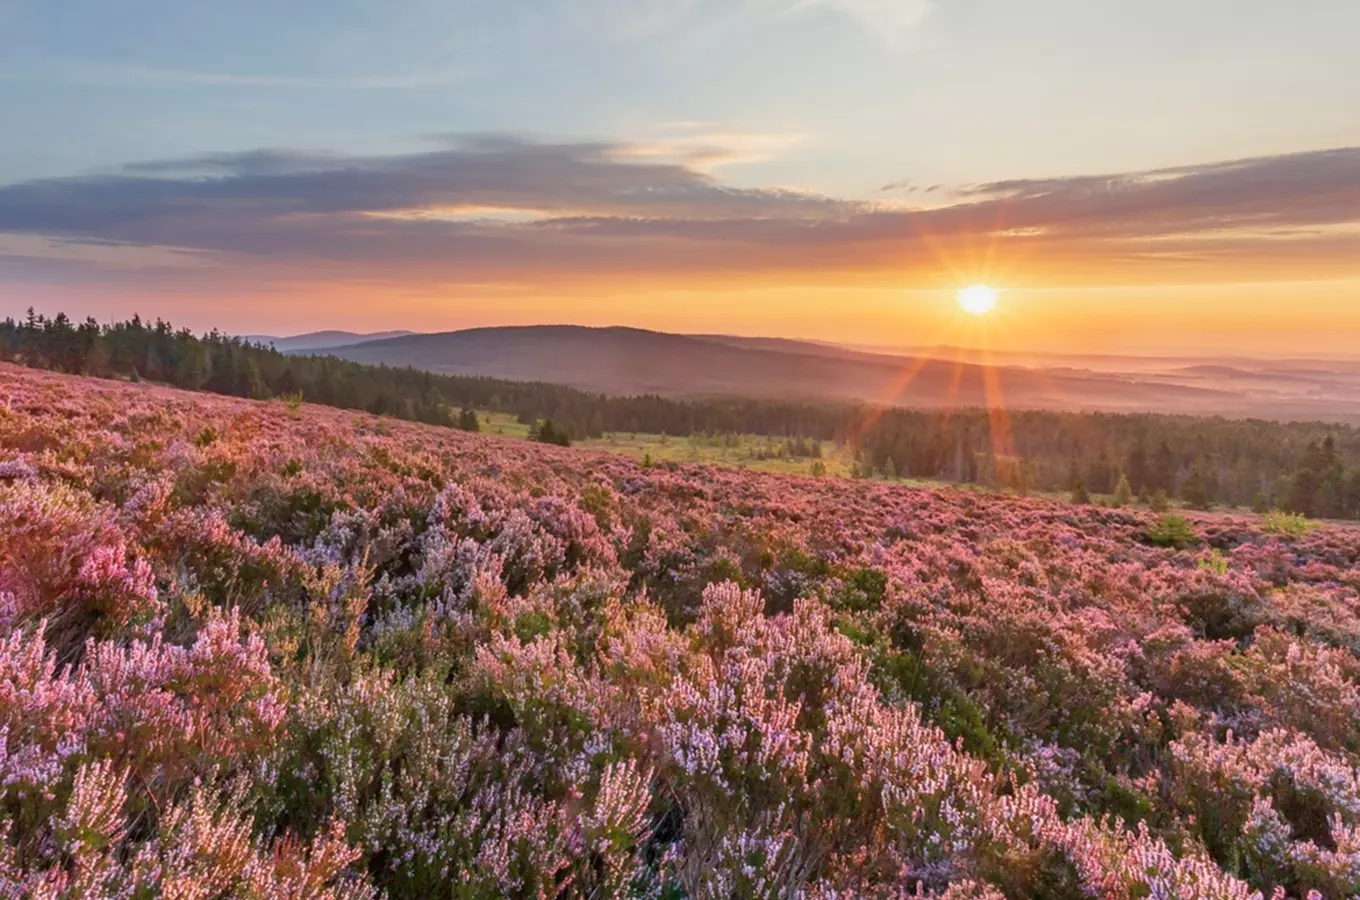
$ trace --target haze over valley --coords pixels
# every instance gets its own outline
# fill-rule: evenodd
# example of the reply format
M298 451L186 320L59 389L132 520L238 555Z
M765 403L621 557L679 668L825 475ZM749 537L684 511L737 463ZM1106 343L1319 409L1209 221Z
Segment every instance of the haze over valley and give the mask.
M1229 360L1084 356L1069 361L1053 353L1023 364L990 358L988 352L941 348L904 356L794 340L670 334L627 328L586 328L575 326L533 326L476 329L438 334L410 334L378 340L354 340L332 346L280 347L291 352L330 354L361 363L416 367L434 372L556 383L613 395L657 394L674 397L751 397L790 400L856 401L917 408L985 407L1126 412L1164 412L1283 419L1360 422L1360 362L1238 359Z

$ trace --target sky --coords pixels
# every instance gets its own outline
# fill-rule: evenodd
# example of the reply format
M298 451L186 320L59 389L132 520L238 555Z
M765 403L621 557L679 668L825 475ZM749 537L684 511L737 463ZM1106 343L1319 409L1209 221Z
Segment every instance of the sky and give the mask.
M323 329L435 331L494 324L568 323L811 338L874 346L979 345L1042 351L1360 355L1360 4L1350 0L634 0L119 0L0 0L0 316L36 309L107 320L137 313L202 330L281 334ZM976 320L957 309L955 292L979 282L1001 290L997 312Z

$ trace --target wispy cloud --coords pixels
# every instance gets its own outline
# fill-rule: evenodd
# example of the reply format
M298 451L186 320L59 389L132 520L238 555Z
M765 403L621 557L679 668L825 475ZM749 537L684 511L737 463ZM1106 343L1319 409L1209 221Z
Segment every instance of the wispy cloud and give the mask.
M579 23L586 24L598 34L611 40L628 41L648 39L669 33L705 13L709 0L592 0L561 0L563 13ZM739 4L743 0L728 0Z
M679 161L698 171L710 173L722 166L766 161L780 156L809 140L809 135L795 132L755 132L725 128L717 123L691 122L663 123L655 129L655 136L622 146L619 152L620 158L642 160L655 159Z
M465 81L477 72L470 66L423 72L399 73L374 73L343 75L306 75L205 71L113 63L60 61L45 63L40 71L0 71L0 80L25 80L31 78L75 84L140 88L206 87L245 88L286 88L337 91L403 90L446 87Z
M173 268L197 268L212 264L198 254L172 247L141 245L89 240L66 240L31 234L14 234L0 233L0 256L66 261L119 269L139 270Z
M904 48L910 46L935 5L935 0L556 0L547 4L556 11L558 17L546 16L539 24L555 21L560 26L563 14L576 25L587 27L600 37L616 41L634 41L674 36L683 32L709 36L768 28L770 21L819 13L844 16L858 22L872 35L894 48Z
M884 193L903 192L915 194L931 194L941 190L945 186L938 184L928 186L917 184L908 179L888 183L877 189L876 193Z
M934 8L934 0L796 0L794 11L825 10L843 13L857 20L871 32L894 48L905 48L910 46Z
M255 68L196 68L159 62L154 56L107 58L0 52L0 82L35 82L138 89L269 89L331 91L405 91L437 89L512 70L517 58L571 41L602 41L607 44L648 43L692 56L697 46L718 37L747 39L768 30L773 21L823 15L846 17L861 24L866 32L893 47L909 47L936 0L543 0L533 3L513 3L502 0L468 0L459 16L457 3L431 17L430 32L448 35L442 52L418 58L438 61L430 66L411 61L409 70L365 71L352 59L350 69L323 66L309 72L305 53L279 66ZM0 22L6 5L0 0ZM7 37L0 32L0 49Z
M32 181L0 187L0 254L122 270L122 277L174 276L183 285L295 275L411 284L496 283L549 284L565 278L647 280L657 284L704 279L778 278L799 283L875 278L908 283L981 258L1046 272L1048 280L1093 284L1176 282L1198 279L1266 280L1360 273L1360 147L1101 176L1002 181L956 189L954 202L922 208L778 189L737 188L704 171L707 155L688 143L548 142L498 135L451 137L427 152L380 157L270 150L143 163L112 173Z

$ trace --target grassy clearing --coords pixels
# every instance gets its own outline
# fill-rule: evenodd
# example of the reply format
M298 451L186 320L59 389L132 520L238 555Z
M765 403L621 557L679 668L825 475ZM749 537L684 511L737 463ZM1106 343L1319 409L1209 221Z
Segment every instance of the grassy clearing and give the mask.
M783 439L757 435L676 437L658 434L618 432L606 434L600 438L574 442L573 446L624 455L639 461L712 464L754 471L792 475L849 478L854 477L854 458L847 449L831 441L820 442L821 457L817 459L781 455L781 447L787 447ZM505 413L478 411L483 433L521 440L528 438L530 426L517 421L515 416ZM1303 537L1318 524L1298 517L1273 512L1265 517L1266 530ZM1005 492L999 488L980 485L957 484L918 478L887 478L876 475L872 480L918 487L948 487L984 493ZM1069 492L1032 491L1029 496L1056 501L1071 501ZM1114 495L1092 495L1091 505L1111 507L1116 505ZM1212 512L1220 515L1251 515L1248 509L1219 506ZM1128 509L1146 509L1136 501L1128 505ZM820 462L820 471L814 468Z
M478 411L478 416L482 424L481 428L483 433L522 439L527 439L531 426L518 422L514 415L494 412Z
M745 435L728 439L707 439L702 436L683 438L652 434L614 433L598 439L580 442L580 446L617 453L642 461L649 459L655 462L709 463L772 473L814 475L814 465L820 463L825 475L831 477L848 477L851 473L852 460L831 442L821 443L822 458L791 457L782 452L783 442L776 439Z
M675 437L662 434L617 432L606 434L599 438L574 442L572 446L620 454L639 461L712 464L762 472L809 476L851 478L855 472L853 454L833 441L820 442L820 457L790 456L786 439L757 435L735 435ZM531 426L518 422L512 414L482 411L477 412L482 424L482 433L516 439L527 439ZM935 483L919 479L890 479L895 483L923 486Z

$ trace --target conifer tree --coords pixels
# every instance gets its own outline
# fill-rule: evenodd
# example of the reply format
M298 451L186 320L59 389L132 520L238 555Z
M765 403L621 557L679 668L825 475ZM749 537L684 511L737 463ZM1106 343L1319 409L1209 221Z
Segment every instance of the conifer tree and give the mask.
M1114 493L1114 501L1116 505L1121 507L1129 505L1132 501L1134 496L1132 486L1127 475L1121 474Z

